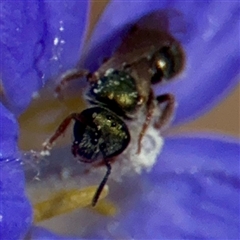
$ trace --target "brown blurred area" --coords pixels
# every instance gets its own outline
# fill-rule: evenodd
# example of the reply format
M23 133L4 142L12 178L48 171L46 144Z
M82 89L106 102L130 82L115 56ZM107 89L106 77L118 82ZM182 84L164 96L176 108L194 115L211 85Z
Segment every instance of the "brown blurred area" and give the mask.
M178 132L195 131L212 131L218 133L223 133L230 134L236 136L240 136L240 110L239 106L240 100L240 86L237 86L230 95L219 104L210 112L195 121L184 125L177 129ZM91 31L96 23L109 0L102 0L100 1L92 0L90 20L89 30L88 37Z
M180 127L179 132L193 131L212 131L218 133L223 133L232 135L240 137L240 112L239 108L240 98L240 88L238 85L235 90L225 99L221 103L214 107L210 112L198 119L190 123L184 125Z

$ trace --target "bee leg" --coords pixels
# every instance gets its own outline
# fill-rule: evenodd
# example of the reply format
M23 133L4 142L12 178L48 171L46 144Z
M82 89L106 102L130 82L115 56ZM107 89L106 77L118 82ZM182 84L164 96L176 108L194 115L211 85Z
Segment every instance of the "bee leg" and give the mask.
M144 136L149 125L151 121L153 115L154 109L154 95L152 91L150 91L149 97L147 103L147 112L145 121L142 127L142 129L139 135L138 141L138 145L137 154L140 154L141 150L141 144L143 137Z
M97 81L99 76L98 72L92 73L91 73L87 70L72 69L68 71L60 76L60 80L55 89L55 93L58 98L60 98L62 92L68 83L69 82L73 80L75 80L81 78L86 77L88 82L91 83L93 83Z
M105 159L104 161L107 169L107 171L104 177L98 187L97 191L96 191L92 200L92 206L93 208L96 204L103 189L106 183L111 172L111 166L109 162L110 161Z
M170 121L173 114L173 113L175 106L175 99L174 95L170 94L164 94L159 96L155 99L158 101L158 104L162 104L165 103L165 107L164 108L161 115L155 124L155 128L159 129L163 127L165 125Z
M52 148L53 144L60 136L64 134L65 131L73 119L74 120L78 120L79 118L79 114L77 113L73 113L71 114L65 118L59 126L53 135L43 143L43 149L41 153L41 155L49 155L49 152Z
M84 77L88 77L89 74L90 76L90 72L87 70L71 69L60 76L60 80L55 89L56 96L58 97L62 94L61 93L68 83L69 82L76 79Z

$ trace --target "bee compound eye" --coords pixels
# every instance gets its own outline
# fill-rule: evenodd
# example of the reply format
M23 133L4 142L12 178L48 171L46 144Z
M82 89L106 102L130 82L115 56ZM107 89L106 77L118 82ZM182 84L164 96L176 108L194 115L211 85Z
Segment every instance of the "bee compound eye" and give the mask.
M160 82L164 77L165 80L169 80L179 73L183 69L184 61L184 56L183 51L179 43L175 42L171 44L172 45L162 47L161 49L154 54L152 61L152 69L153 75L151 79L151 83L156 83Z

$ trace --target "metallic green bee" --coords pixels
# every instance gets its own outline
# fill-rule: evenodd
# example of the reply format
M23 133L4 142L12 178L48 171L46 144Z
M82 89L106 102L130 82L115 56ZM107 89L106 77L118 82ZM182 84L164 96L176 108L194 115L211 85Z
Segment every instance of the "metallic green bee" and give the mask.
M123 39L122 43L113 56L104 62L97 71L91 73L85 70L76 70L64 76L56 89L57 94L61 92L64 85L73 79L86 77L90 85L89 89L86 94L88 102L93 106L79 113L73 113L64 120L50 139L44 144L44 151L51 149L53 143L66 129L72 120L76 121L73 129L74 139L72 146L72 154L82 162L91 163L102 163L106 166L107 171L96 192L92 202L92 206L96 205L100 194L111 172L111 164L119 154L121 154L128 146L131 140L131 135L129 129L128 123L135 121L141 116L144 116L143 124L138 126L139 130L137 143L137 153L141 153L141 142L148 127L152 120L154 110L157 105L163 105L164 107L154 123L154 128L159 129L168 121L173 112L175 100L173 95L166 94L155 97L151 87L151 85L172 79L176 75L182 70L184 63L184 53L179 43L167 32L157 28L147 26L145 23L150 21L154 16L154 14L140 19L129 32L127 36Z

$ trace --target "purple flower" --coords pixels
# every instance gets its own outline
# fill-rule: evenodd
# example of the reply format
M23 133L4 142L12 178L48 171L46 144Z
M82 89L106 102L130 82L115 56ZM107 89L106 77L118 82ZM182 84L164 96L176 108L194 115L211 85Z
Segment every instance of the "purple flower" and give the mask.
M32 98L33 94L43 87L46 81L58 74L67 70L75 65L81 52L81 47L86 26L86 19L89 7L89 2L71 1L67 1L57 4L52 1L2 1L0 4L0 27L1 31L0 42L0 68L2 84L0 92L3 86L5 106L0 102L0 116L1 120L0 133L0 202L0 239L18 239L24 236L32 223L32 212L30 204L26 198L24 190L24 176L21 162L17 160L18 154L17 142L18 138L18 126L16 117L25 110ZM42 231L43 236L48 236L46 231ZM72 36L72 29L75 29L73 38ZM40 231L36 231L37 237Z
M133 180L126 177L126 181L117 191L124 201L118 203L122 212L113 219L100 220L85 234L88 238L136 238L149 239L186 238L190 239L201 238L235 239L239 237L239 190L240 186L239 169L239 147L238 140L229 137L210 134L168 136L157 163L150 173L144 173ZM80 1L61 1L60 6L51 1L18 1L16 2L0 2L1 23L0 50L1 51L0 68L5 101L0 110L1 125L0 132L1 139L0 144L0 239L18 239L26 234L32 222L30 205L25 196L23 172L21 168L21 161L17 159L19 151L17 147L18 130L16 117L26 109L34 93L44 86L46 81L76 65L80 55L85 28L86 16L88 12L88 3ZM93 71L99 64L101 59L109 55L130 23L149 12L160 9L168 14L170 32L181 42L188 58L186 68L179 80L155 89L157 93L170 92L175 95L178 103L174 124L180 124L200 116L221 100L238 83L240 58L239 49L239 18L240 8L238 2L158 1L127 2L113 0L106 8L93 33L87 50L84 55L86 59L86 66ZM33 228L33 239L41 238L56 239L56 236L44 229ZM127 198L122 197L124 191L133 193Z

